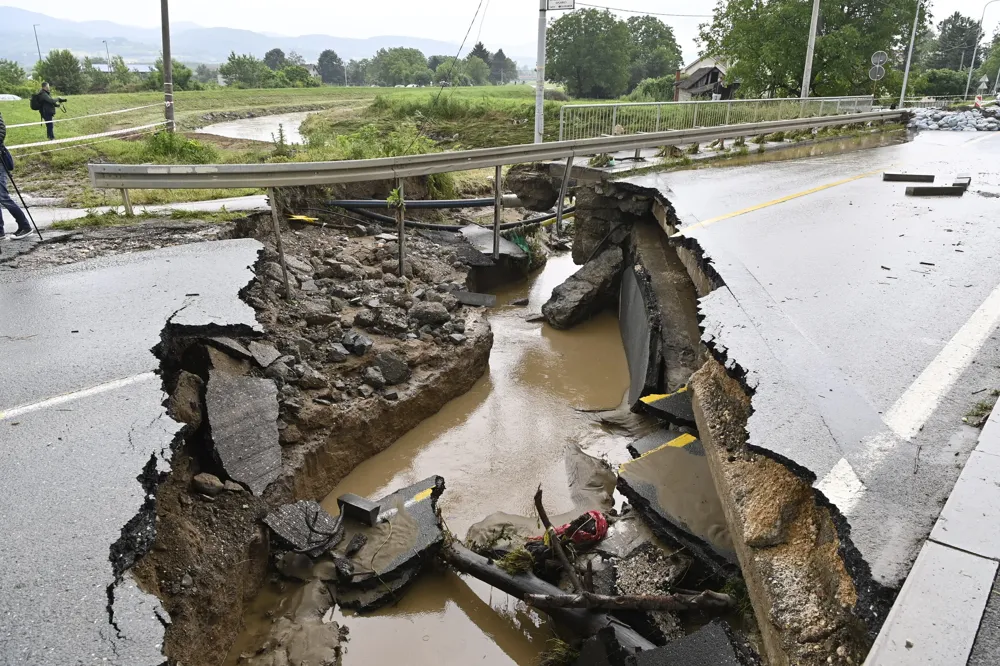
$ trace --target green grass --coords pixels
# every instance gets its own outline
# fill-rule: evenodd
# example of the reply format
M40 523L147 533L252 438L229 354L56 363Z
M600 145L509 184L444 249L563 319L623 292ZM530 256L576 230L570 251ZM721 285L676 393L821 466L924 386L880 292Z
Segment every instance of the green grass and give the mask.
M136 225L144 221L169 219L178 221L189 220L198 220L206 222L222 223L245 217L246 213L222 211L216 212L194 211L172 211L168 213L154 213L142 212L130 217L113 210L100 213L92 210L87 212L86 216L77 219L59 221L52 224L51 228L59 230L75 230L91 228L101 228Z

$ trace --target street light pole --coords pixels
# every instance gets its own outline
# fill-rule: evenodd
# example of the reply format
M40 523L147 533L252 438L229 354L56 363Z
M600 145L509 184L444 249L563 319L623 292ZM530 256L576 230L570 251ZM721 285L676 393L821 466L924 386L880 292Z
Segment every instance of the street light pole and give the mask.
M539 12L538 35L537 65L535 117L535 132L534 143L538 144L543 142L544 122L544 101L546 54L546 35L547 25L546 16L548 0L540 0Z
M967 99L968 97L973 72L975 68L975 61L979 42L982 38L983 32L983 24L985 17L986 8L991 4L998 0L990 0L983 5L983 10L979 26L979 30L977 34L977 39L974 45L974 49L972 55L965 93L963 99Z
M111 72L111 61L109 49L108 45L107 40L102 40L106 48L107 58L108 73L110 74Z
M801 96L804 99L809 97L809 94L816 37L818 26L818 21L820 6L820 0L814 0L812 11L809 36L808 40Z
M899 109L905 108L905 99L915 42L915 36L919 19L922 0L918 0L908 53L905 67Z
M161 15L163 74L165 105L165 119L167 123L167 130L172 133L175 127L174 118L174 106L172 72L172 60L170 44L170 33L168 0L161 0Z
M37 33L37 27L41 24L33 24L33 28L36 44L38 55L38 62L41 62L42 58L41 54L39 41Z

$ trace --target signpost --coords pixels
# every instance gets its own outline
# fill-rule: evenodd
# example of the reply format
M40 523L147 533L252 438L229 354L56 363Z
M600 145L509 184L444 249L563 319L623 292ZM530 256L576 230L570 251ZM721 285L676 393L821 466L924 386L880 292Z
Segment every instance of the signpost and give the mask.
M546 47L547 11L568 10L575 10L575 0L539 0L538 48L537 53L536 82L535 127L534 143L543 143L544 123L544 103L545 81Z

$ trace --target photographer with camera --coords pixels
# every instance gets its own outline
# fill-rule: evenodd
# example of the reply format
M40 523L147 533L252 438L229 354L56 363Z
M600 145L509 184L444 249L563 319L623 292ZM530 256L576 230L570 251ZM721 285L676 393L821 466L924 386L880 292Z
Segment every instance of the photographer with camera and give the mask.
M61 97L53 97L50 91L50 84L47 82L43 82L41 90L31 97L30 104L31 109L39 111L43 121L45 122L47 133L47 137L50 141L55 139L53 118L59 105L67 100Z

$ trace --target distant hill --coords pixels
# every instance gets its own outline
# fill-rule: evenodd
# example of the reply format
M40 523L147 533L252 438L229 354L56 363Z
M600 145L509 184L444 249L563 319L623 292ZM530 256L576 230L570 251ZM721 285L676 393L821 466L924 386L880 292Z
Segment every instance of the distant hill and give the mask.
M220 63L225 61L230 52L249 53L262 57L269 49L277 47L287 52L294 50L310 62L315 62L322 50L333 48L344 60L372 57L381 48L401 47L416 48L428 56L454 54L457 44L436 40L402 36L383 36L361 39L312 34L295 37L269 35L264 33L226 28L202 27L192 23L179 22L172 25L172 48L175 59L188 63ZM107 21L91 21L77 22L53 18L43 14L0 5L0 58L19 61L27 70L38 60L32 24L39 24L39 39L43 56L51 49L68 49L78 56L105 56L103 40L107 40L112 55L120 55L130 62L153 62L160 54L160 30L135 27ZM530 62L531 58L523 59L507 53L519 61Z

